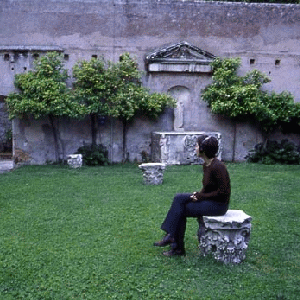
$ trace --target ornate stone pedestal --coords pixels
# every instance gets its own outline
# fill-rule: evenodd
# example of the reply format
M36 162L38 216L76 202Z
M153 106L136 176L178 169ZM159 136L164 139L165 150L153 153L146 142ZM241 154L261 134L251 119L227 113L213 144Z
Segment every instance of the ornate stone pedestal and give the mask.
M224 216L218 217L203 217L204 224L199 222L199 245L202 255L212 254L216 260L226 263L241 263L245 258L245 253L250 239L251 221L252 218L246 214L241 210L229 210Z
M143 165L142 163L139 167L143 172L143 180L144 184L149 185L158 185L162 184L163 180L163 175L165 168L165 164L159 163L144 163Z
M67 156L67 163L70 167L74 168L78 168L82 166L82 154L72 154Z

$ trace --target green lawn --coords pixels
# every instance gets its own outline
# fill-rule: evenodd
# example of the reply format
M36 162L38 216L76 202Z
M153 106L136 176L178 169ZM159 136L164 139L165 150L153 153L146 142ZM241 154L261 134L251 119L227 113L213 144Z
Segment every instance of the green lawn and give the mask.
M300 220L300 166L270 166L250 164L228 164L232 182L232 194L231 209L241 209L253 217L251 237L245 261L238 265L224 265L208 257L200 257L196 234L198 221L189 218L186 237L187 257L168 258L161 255L162 248L152 247L154 241L162 237L160 226L176 192L191 192L201 188L202 171L200 166L169 166L165 172L163 186L143 186L141 172L135 164L103 167L86 167L76 170L63 166L26 166L9 173L0 174L0 213L1 221L0 244L0 299L167 299L229 299L300 299Z

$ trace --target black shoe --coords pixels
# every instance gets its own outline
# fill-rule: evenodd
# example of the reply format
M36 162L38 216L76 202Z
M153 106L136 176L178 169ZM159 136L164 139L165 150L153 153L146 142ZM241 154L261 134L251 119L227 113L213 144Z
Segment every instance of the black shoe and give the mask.
M185 250L175 249L171 249L171 250L163 252L162 254L165 256L169 257L174 256L184 256L186 255Z
M175 242L173 236L172 238L170 234L167 234L161 241L157 242L154 243L154 246L160 247L164 247L170 244Z

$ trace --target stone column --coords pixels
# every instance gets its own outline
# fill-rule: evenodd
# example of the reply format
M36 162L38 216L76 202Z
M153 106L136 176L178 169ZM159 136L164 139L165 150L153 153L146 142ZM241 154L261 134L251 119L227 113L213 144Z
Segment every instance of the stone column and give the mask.
M241 210L229 210L224 216L218 217L208 217L204 216L203 219L205 226L204 231L198 233L200 242L199 247L203 255L212 254L216 260L226 263L241 263L246 257L245 253L247 249L250 238L251 220L252 218L246 214Z
M142 164L138 167L142 170L143 174L143 180L144 184L149 185L158 185L162 184L163 180L163 175L165 168L165 164L159 163L144 163L146 164Z

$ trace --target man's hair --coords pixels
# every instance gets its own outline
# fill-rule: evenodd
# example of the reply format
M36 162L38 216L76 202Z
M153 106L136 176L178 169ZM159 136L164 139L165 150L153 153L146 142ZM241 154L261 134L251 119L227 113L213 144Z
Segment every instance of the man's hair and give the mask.
M218 140L214 137L206 135L200 135L197 141L199 146L199 152L204 152L204 153L207 157L208 158L214 158L218 152Z

